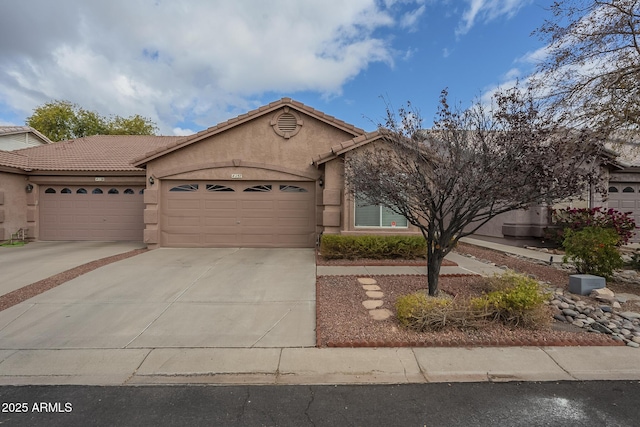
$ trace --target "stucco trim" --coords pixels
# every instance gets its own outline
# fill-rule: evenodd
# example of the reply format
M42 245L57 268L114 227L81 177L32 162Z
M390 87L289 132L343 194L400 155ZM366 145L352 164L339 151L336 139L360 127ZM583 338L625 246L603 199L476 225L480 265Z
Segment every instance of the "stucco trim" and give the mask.
M233 161L221 162L216 162L202 163L194 165L189 165L173 168L163 171L154 171L154 176L161 179L184 173L193 172L202 170L226 168L240 167L268 170L287 174L313 181L317 180L321 175L319 172L313 173L302 171L271 164L263 163L241 161L235 158Z

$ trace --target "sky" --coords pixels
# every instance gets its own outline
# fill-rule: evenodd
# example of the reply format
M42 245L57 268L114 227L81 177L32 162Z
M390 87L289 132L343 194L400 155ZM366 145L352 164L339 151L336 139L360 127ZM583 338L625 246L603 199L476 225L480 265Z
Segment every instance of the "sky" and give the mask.
M0 125L22 125L36 107L52 100L66 100L105 116L139 114L155 121L161 135L188 135L287 96L370 132L383 119L386 105L399 109L409 100L421 113L427 128L433 121L442 89L448 88L451 100L467 105L475 99L487 99L497 87L509 87L535 70L535 60L545 43L530 34L552 15L548 10L552 0L117 0L99 1L73 0L1 0L0 5Z

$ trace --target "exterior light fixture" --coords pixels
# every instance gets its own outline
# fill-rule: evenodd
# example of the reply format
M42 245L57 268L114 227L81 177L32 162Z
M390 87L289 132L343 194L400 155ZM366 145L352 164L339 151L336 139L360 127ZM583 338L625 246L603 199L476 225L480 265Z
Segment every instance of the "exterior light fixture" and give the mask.
M149 176L149 182L152 186L153 185L155 181L152 175L150 178Z
M324 181L323 176L321 176L318 181L319 186L322 187L324 186Z
M31 193L33 191L34 187L31 183L30 183L26 185L25 189L26 193Z

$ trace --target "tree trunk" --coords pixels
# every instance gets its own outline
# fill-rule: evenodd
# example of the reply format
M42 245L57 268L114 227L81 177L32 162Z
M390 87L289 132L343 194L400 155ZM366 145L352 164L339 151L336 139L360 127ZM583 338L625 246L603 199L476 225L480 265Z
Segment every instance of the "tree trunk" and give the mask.
M438 284L440 271L444 255L442 249L440 249L436 241L429 239L427 242L427 275L429 295L432 296L437 296L438 292Z

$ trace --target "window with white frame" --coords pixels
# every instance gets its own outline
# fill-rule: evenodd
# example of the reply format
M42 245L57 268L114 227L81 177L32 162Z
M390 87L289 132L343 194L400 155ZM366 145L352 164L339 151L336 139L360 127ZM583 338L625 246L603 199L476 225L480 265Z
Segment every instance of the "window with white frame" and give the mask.
M406 218L381 205L375 205L369 204L363 199L357 198L355 205L355 227L407 228L408 226L408 222Z

